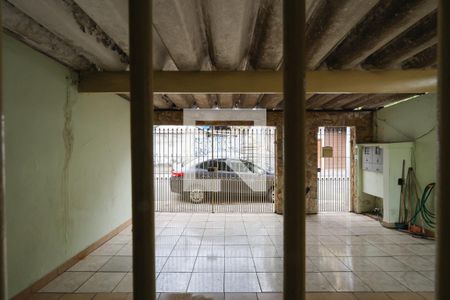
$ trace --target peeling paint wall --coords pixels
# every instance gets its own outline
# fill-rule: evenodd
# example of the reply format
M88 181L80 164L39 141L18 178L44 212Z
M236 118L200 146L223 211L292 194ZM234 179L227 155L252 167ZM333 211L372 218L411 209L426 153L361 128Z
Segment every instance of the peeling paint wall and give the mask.
M131 200L129 103L114 95L100 95L78 94L73 84L74 76L67 68L4 34L3 49L4 92L6 131L6 187L9 296L15 295L131 217Z

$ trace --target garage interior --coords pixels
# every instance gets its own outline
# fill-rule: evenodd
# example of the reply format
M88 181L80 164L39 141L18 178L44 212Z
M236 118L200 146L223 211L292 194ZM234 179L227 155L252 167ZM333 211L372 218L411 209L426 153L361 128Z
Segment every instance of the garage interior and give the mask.
M449 5L437 0L308 0L304 1L260 0L151 0L129 1L121 0L2 0L2 88L4 144L2 200L1 299L361 299L450 299L450 287L444 286L450 276L449 241L442 229L448 227L445 178L449 176L447 113L448 65ZM205 163L205 174L216 172L212 180L226 181L219 175L220 167L206 165L206 161L250 162L262 177L273 176L273 185L263 187L261 196L243 200L243 195L209 198L198 185L194 190L171 190L172 176L185 181L193 160L195 181L199 167ZM240 138L245 132L263 132L269 137L250 149ZM187 124L186 116L200 112L214 117ZM185 150L196 141L199 151ZM219 141L233 146L220 148Z

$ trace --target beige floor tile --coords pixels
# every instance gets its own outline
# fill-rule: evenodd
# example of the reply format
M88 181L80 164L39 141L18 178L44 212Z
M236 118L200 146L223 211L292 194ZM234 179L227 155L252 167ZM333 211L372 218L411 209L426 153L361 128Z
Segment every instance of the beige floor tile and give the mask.
M53 300L60 299L61 296L63 296L63 294L49 293L38 293L33 295L27 300Z
M258 300L257 295L256 293L225 293L225 300Z
M224 300L224 294L222 293L199 294L187 293L163 293L159 296L158 300Z
M306 296L306 300L357 300L357 299L353 294L349 293L307 293Z
M113 290L119 283L124 277L127 273L115 273L97 272L85 283L77 290L77 293L108 293L113 291Z
M355 293L354 296L359 300L392 300L384 293Z
M69 269L69 271L98 271L111 257L112 256L94 255L90 255L80 261Z
M91 293L87 294L69 294L65 295L60 298L62 300L90 300L94 298L95 294Z
M424 299L421 295L413 293L385 293L393 300L422 300Z
M113 291L113 292L118 293L129 293L133 292L133 274L131 273L127 273L125 276L119 283Z
M283 294L281 293L258 293L258 300L283 300Z
M130 293L99 293L92 299L95 300L126 300L129 294Z
M91 277L95 273L89 272L65 272L56 278L39 291L41 292L60 293L72 293L77 289Z
M424 293L418 293L427 300L435 300L435 293L433 292L428 292Z

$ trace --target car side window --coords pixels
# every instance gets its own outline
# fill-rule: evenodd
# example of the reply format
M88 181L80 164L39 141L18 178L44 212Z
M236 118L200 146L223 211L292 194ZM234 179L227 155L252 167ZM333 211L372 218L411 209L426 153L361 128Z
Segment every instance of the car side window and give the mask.
M248 169L246 165L239 161L228 161L230 162L226 162L230 165L230 169L235 172L241 173L245 172L246 173L248 173L252 171Z
M200 169L204 169L206 170L208 168L209 160L207 160L202 162L198 164L197 164L196 168Z
M231 171L229 167L228 166L225 161L218 161L217 167L218 171L227 171L227 172Z

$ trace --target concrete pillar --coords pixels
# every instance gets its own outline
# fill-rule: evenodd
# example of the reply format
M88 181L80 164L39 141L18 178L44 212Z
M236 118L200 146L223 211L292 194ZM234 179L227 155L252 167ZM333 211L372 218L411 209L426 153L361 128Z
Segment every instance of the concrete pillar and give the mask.
M448 233L450 229L450 189L449 185L450 181L450 108L450 2L447 0L439 0L439 70L438 93L438 120L439 160L437 187L437 261L436 300L445 300L450 299L450 236Z
M152 0L129 0L130 52L130 85L131 99L130 103L131 137L132 185L133 250L133 281L134 299L154 300L156 296L155 269L154 208L153 163L153 116L152 71Z
M304 46L305 24L305 0L284 0L283 4L284 52L284 97L285 101L284 112L284 157L285 161L284 172L284 291L284 300L305 300L305 176L305 89L304 85L305 73Z

